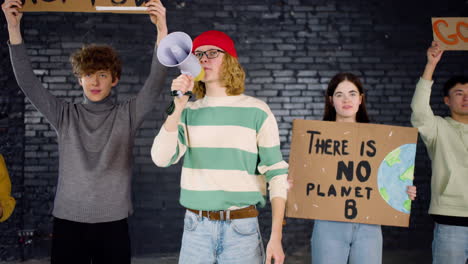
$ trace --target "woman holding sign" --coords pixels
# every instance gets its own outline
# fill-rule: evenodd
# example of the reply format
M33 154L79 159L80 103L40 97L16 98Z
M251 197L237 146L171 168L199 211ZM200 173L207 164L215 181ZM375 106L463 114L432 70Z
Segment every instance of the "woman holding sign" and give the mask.
M315 220L313 232L311 240L312 260L313 264L331 263L338 264L376 264L382 262L382 235L380 225L319 220ZM327 121L368 123L369 119L366 108L364 90L361 82L356 76L350 73L339 73L333 77L329 83L325 96L325 110L323 120ZM416 186L409 186L407 192L412 201L416 196Z

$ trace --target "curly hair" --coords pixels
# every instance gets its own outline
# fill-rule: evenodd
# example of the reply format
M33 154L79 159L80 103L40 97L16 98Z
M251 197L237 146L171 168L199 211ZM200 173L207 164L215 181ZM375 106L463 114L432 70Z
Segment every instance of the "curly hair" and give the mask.
M86 74L94 73L100 70L109 70L112 75L112 81L115 81L116 78L120 79L121 74L122 70L122 64L120 59L117 53L111 46L105 45L93 45L86 45L72 54L70 57L70 61L72 65L74 75L78 78Z
M245 72L239 62L237 58L234 57L227 53L225 53L222 62L220 76L221 80L221 84L227 88L226 90L227 94L231 96L235 95L239 95L243 93L245 89ZM194 86L193 92L198 100L202 98L206 95L206 87L204 82L200 81L197 81Z

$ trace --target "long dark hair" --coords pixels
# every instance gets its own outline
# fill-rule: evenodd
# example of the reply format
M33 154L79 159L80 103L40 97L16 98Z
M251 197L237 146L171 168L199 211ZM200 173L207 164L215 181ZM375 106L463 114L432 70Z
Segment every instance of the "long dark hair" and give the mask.
M358 77L351 73L339 73L333 77L330 81L327 89L325 95L325 107L323 119L325 121L336 121L336 111L329 97L333 97L334 92L339 84L344 81L348 81L354 84L358 89L359 93L362 97L362 101L356 114L356 122L365 123L369 123L369 119L366 108L365 101L365 96L363 87L361 82Z

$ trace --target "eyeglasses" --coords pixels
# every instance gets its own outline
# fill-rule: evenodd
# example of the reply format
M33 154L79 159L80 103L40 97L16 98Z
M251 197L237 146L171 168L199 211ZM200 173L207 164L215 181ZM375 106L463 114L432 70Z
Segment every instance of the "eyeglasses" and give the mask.
M209 59L213 59L218 57L220 53L224 53L226 52L218 49L210 49L206 51L195 51L194 54L200 61L203 57L203 55L207 55L205 56Z

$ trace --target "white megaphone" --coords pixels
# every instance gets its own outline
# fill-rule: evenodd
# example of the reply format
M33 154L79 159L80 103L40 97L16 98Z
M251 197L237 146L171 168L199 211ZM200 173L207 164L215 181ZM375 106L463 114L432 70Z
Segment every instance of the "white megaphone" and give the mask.
M203 80L204 76L204 71L199 62L196 56L192 54L192 40L189 35L183 32L173 32L166 36L160 43L157 53L157 57L160 63L167 67L178 67L182 74L186 74L192 76L197 81Z

